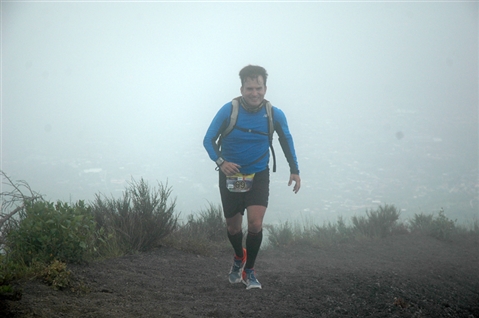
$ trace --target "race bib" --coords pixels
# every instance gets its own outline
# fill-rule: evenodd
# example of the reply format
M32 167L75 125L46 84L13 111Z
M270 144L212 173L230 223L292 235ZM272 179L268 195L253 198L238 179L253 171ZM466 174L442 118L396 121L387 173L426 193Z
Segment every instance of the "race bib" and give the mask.
M230 176L226 176L226 186L229 191L234 192L246 192L250 190L252 186L255 173L244 175L246 174L237 173L237 174Z

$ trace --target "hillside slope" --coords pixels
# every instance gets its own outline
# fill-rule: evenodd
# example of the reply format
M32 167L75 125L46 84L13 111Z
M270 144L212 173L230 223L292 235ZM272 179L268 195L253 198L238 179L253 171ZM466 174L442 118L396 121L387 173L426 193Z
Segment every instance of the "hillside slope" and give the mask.
M73 292L69 290L57 291L37 280L25 283L22 300L16 301L3 301L0 316L7 317L247 317L479 317L479 238L470 236L456 239L452 242L442 242L426 236L400 235L377 240L349 243L322 249L307 247L290 247L279 250L262 250L256 263L257 277L263 285L263 290L245 290L243 284L232 285L226 280L232 257L230 250L217 251L211 256L201 256L165 247L147 253L129 256L78 266L69 266L75 279L87 283L88 293Z

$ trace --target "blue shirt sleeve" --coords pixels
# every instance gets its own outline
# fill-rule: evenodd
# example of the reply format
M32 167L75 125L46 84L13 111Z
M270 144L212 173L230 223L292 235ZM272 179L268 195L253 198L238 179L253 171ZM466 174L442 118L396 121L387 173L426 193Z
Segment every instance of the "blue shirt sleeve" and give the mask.
M293 139L288 126L285 114L277 107L273 107L274 116L274 124L275 130L278 135L278 139L280 143L281 147L289 165L290 169L290 173L295 174L299 174L299 167L295 151Z
M203 142L203 144L211 160L216 161L220 156L220 152L217 143L218 138L221 132L225 129L227 124L229 123L229 119L231 111L232 103L230 102L221 107L215 116L212 121L206 132Z

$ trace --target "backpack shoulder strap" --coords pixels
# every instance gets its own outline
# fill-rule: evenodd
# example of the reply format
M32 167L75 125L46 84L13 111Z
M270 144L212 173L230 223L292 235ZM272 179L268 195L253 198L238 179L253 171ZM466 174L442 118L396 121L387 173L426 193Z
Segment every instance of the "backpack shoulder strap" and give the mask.
M273 158L273 172L276 172L276 159L274 150L273 145L274 124L274 122L272 105L268 100L265 106L268 118L268 130L270 146Z
M271 141L273 136L274 130L274 125L273 112L272 105L268 100L265 106L268 118L268 132L270 140Z
M273 160L273 172L276 172L276 159L274 150L273 146L274 122L272 105L268 100L265 105L268 118L268 131L270 147L272 152ZM238 118L239 108L239 97L232 100L232 105L229 123L225 130L221 134L218 144L221 145L221 140L231 132L234 128L236 124Z
M239 110L239 100L240 99L236 98L232 100L232 106L229 123L227 127L225 129L221 134L223 138L231 132L236 124L238 116Z

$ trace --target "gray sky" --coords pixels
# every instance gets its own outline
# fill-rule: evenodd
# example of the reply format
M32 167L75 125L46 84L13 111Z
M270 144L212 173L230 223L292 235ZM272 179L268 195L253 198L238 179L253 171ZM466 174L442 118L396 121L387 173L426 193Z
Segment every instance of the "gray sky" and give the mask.
M295 196L287 186L288 167L277 144L278 173L272 177L272 199L267 221L300 216L334 220L338 214L349 215L384 202L401 206L406 213L431 212L449 204L449 213L460 212L469 217L478 211L478 2L311 2L295 3L201 2L197 3L149 2L3 2L2 7L2 170L16 179L23 179L52 200L89 199L97 192L119 193L131 176L170 183L183 214L199 210L209 202L219 203L214 166L202 146L202 137L218 108L239 94L239 69L248 64L263 65L269 73L267 98L286 113L295 140L304 188Z

